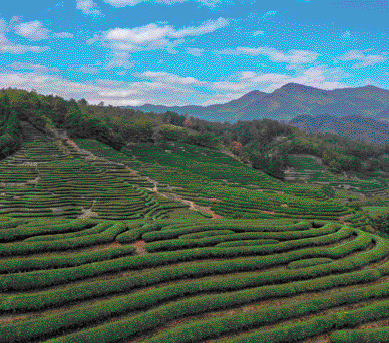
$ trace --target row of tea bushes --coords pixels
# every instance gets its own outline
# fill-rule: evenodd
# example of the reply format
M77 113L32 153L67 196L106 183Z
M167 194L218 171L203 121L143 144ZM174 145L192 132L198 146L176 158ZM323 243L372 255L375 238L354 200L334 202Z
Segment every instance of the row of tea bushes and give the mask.
M98 234L93 234L85 236L49 241L20 242L4 244L0 244L0 256L25 255L36 253L41 253L49 251L53 251L73 249L101 244L114 241L117 235L127 230L127 226L123 223L119 223L112 225L104 231Z
M270 296L275 296L274 292L288 296L317 288L323 289L369 281L378 279L379 273L372 271L365 271L360 274L332 276L325 280L310 280L297 286L282 285L254 288L227 293L196 297L192 297L183 301L170 303L117 321L100 325L65 336L49 340L48 342L77 342L81 341L98 342L111 342L131 337L139 333L175 319L191 315L195 315L214 310L224 309L266 299ZM195 338L205 340L223 334L266 324L327 309L336 306L353 303L373 298L377 296L389 295L389 290L385 287L371 286L356 292L352 290L339 294L318 297L300 304L290 304L257 310L253 313L234 315L228 317L197 322L179 327L151 338L148 342L192 342ZM167 286L162 292L157 290L150 290L143 297L131 296L121 297L112 301L92 306L81 311L70 311L61 315L53 316L4 327L0 329L8 338L10 342L23 342L38 336L53 334L70 327L82 327L86 324L104 318L125 313L132 310L146 309L166 298L174 298L180 292L185 293L194 288L198 292L201 287L209 288L209 284L205 283L192 285L188 284L182 289L181 285ZM231 289L231 283L225 282L219 283L219 290L221 285L225 285L227 289Z
M27 258L22 259L20 258L6 260L1 262L0 269L0 273L16 273L57 268L67 268L95 262L108 260L133 254L136 249L134 246L127 246L123 247L118 247L110 249L106 249L99 251L80 253L68 256Z
M330 235L265 246L252 246L233 248L206 248L165 253L157 253L149 255L119 258L112 261L108 261L88 264L72 268L66 268L33 272L21 274L8 274L0 277L0 289L5 290L13 290L32 289L49 286L100 275L109 272L116 272L126 269L135 269L160 266L166 264L208 258L222 258L242 256L276 254L270 258L261 256L256 258L267 266L276 265L282 263L288 263L298 259L314 257L324 257L339 258L357 250L365 249L369 242L369 234L361 234L360 238L332 250L318 248L302 249L313 245L329 244L335 240L336 241L348 234L348 231L339 232ZM357 265L369 263L372 259L378 260L386 251L381 242L376 248L366 253L363 261L355 261L355 257L342 263L326 265L326 273L334 268L339 272L353 270ZM297 279L302 277L301 273L292 271L287 274L294 275ZM245 266L250 270L258 267L258 263ZM322 273L321 269L313 271L311 267L306 269L307 272ZM296 252L292 251L298 248L304 250ZM281 277L275 274L275 278ZM228 264L227 269L232 267Z

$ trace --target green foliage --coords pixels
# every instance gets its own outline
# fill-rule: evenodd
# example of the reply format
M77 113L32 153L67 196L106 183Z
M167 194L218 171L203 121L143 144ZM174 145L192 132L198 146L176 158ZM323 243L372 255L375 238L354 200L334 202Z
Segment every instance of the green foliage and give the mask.
M389 327L385 326L386 327L377 327L366 329L352 330L350 329L346 330L342 330L336 331L331 334L329 338L332 343L352 343L356 342L361 343L376 343L385 342L389 341Z
M321 189L322 193L331 198L335 197L335 190L329 185L323 185L323 187Z
M375 218L371 220L372 227L379 231L387 233L389 233L389 214L385 215L382 215Z
M292 262L288 264L287 268L290 269L297 269L309 267L333 262L334 261L330 258L313 258L311 259L304 259Z
M249 159L254 169L258 169L264 172L269 175L281 180L284 180L285 175L284 170L287 164L288 164L287 160L286 151L277 149L269 153L265 154L258 152L252 152Z

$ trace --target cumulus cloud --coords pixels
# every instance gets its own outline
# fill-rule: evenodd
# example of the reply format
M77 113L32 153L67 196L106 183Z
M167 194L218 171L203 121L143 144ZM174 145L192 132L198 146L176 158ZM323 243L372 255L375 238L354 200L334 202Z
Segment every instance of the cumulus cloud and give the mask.
M161 4L172 5L189 1L190 0L103 0L107 3L115 7L134 6L141 3L150 3ZM198 2L206 6L212 7L214 6L222 0L195 0Z
M175 53L174 46L184 43L184 38L188 36L196 36L206 34L228 25L228 20L222 18L215 20L210 20L197 27L193 26L175 30L172 26L166 25L162 26L158 24L153 23L143 26L130 29L128 28L116 28L102 33L102 35L96 35L87 41L88 44L92 44L98 41L101 41L103 45L109 47L113 50L124 51L137 51L148 50L165 49L170 52Z
M349 38L351 37L351 33L348 29L347 31L345 31L339 36L342 38Z
M264 19L269 16L273 16L278 12L275 10L271 11L267 11L262 17Z
M339 60L344 61L360 61L352 65L352 68L356 69L358 68L362 68L373 65L378 63L385 62L388 58L385 56L389 54L389 53L385 52L383 52L380 54L365 55L366 50L362 51L358 50L350 50L350 51L339 57L338 58Z
M50 30L44 28L42 22L36 20L36 21L25 22L15 26L15 33L25 38L30 40L37 41L42 40L50 38L49 37Z
M187 48L187 53L198 57L201 56L201 55L204 51L204 49L194 48Z
M4 43L0 42L0 53L22 54L29 52L36 53L41 53L50 50L50 48L46 46L45 47L35 46L31 46L15 44L11 42Z
M217 103L223 103L235 99L252 90L256 89L267 92L271 92L289 82L293 82L324 89L343 88L347 86L341 82L346 76L341 68L329 68L324 65L305 69L293 76L281 73L263 73L247 70L231 76L226 79L214 82L200 80L189 75L178 75L166 72L148 70L144 72L131 74L141 80L137 82L128 82L105 79L94 79L84 82L77 82L64 79L59 75L46 74L34 72L21 73L20 70L29 68L38 70L43 68L36 65L12 65L17 71L4 71L0 73L0 87L10 87L26 89L35 88L39 93L48 94L56 94L67 99L72 98L76 99L85 98L89 103L97 104L101 101L117 106L131 105L136 106L146 103L169 105L179 105L196 104L209 105ZM84 68L85 72L91 71Z
M258 31L254 31L253 34L254 37L260 35L260 36L264 35L264 31L260 30L256 30Z
M116 68L130 69L131 68L135 65L133 61L130 61L131 56L130 56L129 52L125 51L113 51L109 56L109 60L105 65L103 69L108 70Z
M135 73L132 75L143 79L147 79L168 84L185 85L205 85L206 83L198 80L192 77L181 77L177 75L165 72L157 72L147 71L143 73Z
M37 73L50 73L50 72L54 73L58 73L61 71L57 68L49 68L43 65L39 64L27 63L14 62L6 66L14 70L32 70Z
M214 51L219 54L225 54L242 55L244 54L256 56L263 55L268 57L271 61L276 62L286 62L292 64L296 64L311 63L315 61L320 55L319 53L313 51L303 50L296 50L292 49L285 53L286 52L279 51L273 48L263 47L256 48L244 47L238 47L235 49L227 49L220 51Z
M80 10L85 14L87 15L98 16L103 14L98 9L96 4L91 0L77 0L76 8Z
M0 53L23 54L29 52L36 53L40 53L46 51L50 49L49 47L32 46L16 44L11 41L6 37L6 33L10 31L10 29L7 24L7 23L4 19L0 19Z
M306 69L296 76L290 76L285 74L275 73L270 73L264 74L251 71L245 71L237 75L231 80L219 82L215 82L209 85L213 90L225 92L227 97L236 98L254 89L258 89L262 91L270 93L288 83L292 82L323 89L328 89L343 88L347 85L341 82L342 79L349 76L343 72L340 68L335 68L329 69L325 66L319 66Z
M51 35L51 31L43 27L43 23L37 20L35 21L26 22L16 25L14 28L16 34L32 41L38 41L47 39L51 37L58 38L73 38L73 34L67 32L53 33Z

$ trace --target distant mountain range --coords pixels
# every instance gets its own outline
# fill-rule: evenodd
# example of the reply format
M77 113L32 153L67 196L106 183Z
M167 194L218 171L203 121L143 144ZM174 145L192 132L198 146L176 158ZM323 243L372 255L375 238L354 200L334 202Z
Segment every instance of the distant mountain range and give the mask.
M125 108L132 108L147 112L161 113L170 111L212 121L226 121L235 122L239 120L249 120L267 118L287 122L300 115L306 115L315 116L329 114L338 117L350 116L354 115L371 118L381 121L389 121L389 90L383 89L370 85L365 87L324 90L295 83L289 83L270 93L254 90L237 99L226 103L207 106L167 106L146 104L142 106L129 106Z
M364 117L359 115L347 116L340 118L330 115L308 116L310 115L299 115L289 122L289 124L294 126L309 133L327 133L325 132L333 133L355 140L364 140L372 143L383 144L389 144L389 122L378 122L372 118Z

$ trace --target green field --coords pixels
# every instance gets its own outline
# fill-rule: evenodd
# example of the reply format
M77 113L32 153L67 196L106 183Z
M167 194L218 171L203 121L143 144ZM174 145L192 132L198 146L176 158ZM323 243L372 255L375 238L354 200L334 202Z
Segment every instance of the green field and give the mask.
M361 208L365 211L366 211L371 218L375 218L379 216L387 215L389 212L389 207L387 206L365 206Z
M365 230L368 218L364 214L328 199L319 188L282 182L250 168L223 154L204 148L177 144L171 153L147 144L138 144L118 152L94 140L75 140L81 150L65 141L64 147L31 129L31 136L18 152L0 161L0 343L120 342L153 343L208 342L352 342L385 341L389 334L386 321L389 317L389 289L387 282L389 271L389 240ZM367 329L372 323L378 326Z

